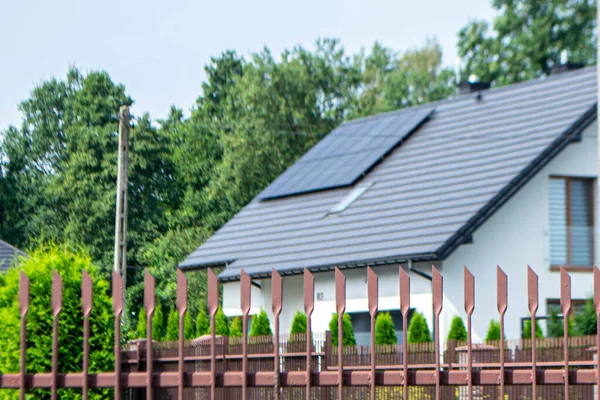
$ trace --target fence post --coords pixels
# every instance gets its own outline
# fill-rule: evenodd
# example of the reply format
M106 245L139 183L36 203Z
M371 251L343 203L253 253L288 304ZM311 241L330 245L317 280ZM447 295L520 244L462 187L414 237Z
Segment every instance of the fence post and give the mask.
M322 365L322 371L327 371L330 364L330 359L332 350L331 331L327 330L325 333L325 338L324 355ZM323 387L322 394L323 392L322 398L325 400L330 400L330 387Z

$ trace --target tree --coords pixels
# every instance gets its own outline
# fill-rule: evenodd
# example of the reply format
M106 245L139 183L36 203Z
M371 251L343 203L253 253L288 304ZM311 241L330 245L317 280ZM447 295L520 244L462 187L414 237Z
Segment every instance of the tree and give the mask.
M229 336L234 337L242 337L242 321L240 317L236 316L232 318L231 324L229 330Z
M486 336L486 341L499 341L500 339L500 324L499 322L495 320L491 320L489 326Z
M307 330L307 316L304 312L298 311L297 311L294 316L291 327L290 332L291 335L300 334L305 334Z
M146 338L147 332L147 327L146 312L144 307L143 307L139 310L138 315L138 321L137 326L135 332L135 338L139 339Z
M389 312L383 312L377 314L375 325L375 341L377 345L387 345L396 344L397 342L396 332L392 318Z
M260 336L273 335L272 331L270 327L270 322L267 315L265 311L261 309L258 315L254 316L252 319L252 324L251 329L249 335L252 336Z
M527 319L524 325L522 338L525 339L531 339L532 335L531 319ZM535 328L535 337L538 338L543 338L543 333L541 328L537 320L536 319Z
M155 306L154 313L152 317L152 340L159 341L164 339L166 334L165 323L162 307L161 303L157 302Z
M408 329L408 344L418 343L433 342L429 328L426 322L425 318L422 313L418 312L414 312L411 318Z
M493 32L489 32L487 23L480 21L472 21L459 32L458 52L463 62L461 76L463 80L471 74L476 74L483 80L489 80L501 85L537 78L549 74L552 65L559 62L561 52L566 51L569 55L569 61L591 65L596 63L596 1L584 0L550 0L542 2L534 0L493 0L492 5L500 12L493 22Z
M576 333L579 335L595 335L597 332L597 318L595 310L593 298L588 299L582 312L577 314L575 318Z
M466 341L467 339L467 332L463 321L461 317L455 316L452 320L450 330L448 334L447 340Z
M202 304L199 310L198 315L196 321L196 336L199 337L210 333L210 321L205 308L204 304Z
M435 39L428 39L423 47L407 51L400 55L376 42L368 56L363 52L355 57L355 66L358 70L362 81L355 101L349 112L350 119L412 106L449 97L456 92L455 75L451 68L442 68L442 53L440 44Z
M180 320L178 311L173 308L169 314L167 325L166 334L166 340L171 341L175 341L179 340L179 320ZM194 327L189 312L186 312L184 319L184 339L188 340L194 338Z
M547 327L548 333L548 337L564 337L564 323L563 318L559 318L560 307L550 307L549 313L549 317ZM568 315L568 332L569 336L574 336L574 329L572 317Z
M349 314L345 313L342 319L343 336L342 338L343 342L343 346L355 346L356 342L350 316ZM329 324L329 329L331 333L332 343L333 347L338 345L338 314L333 314Z
M215 334L218 335L225 336L229 336L229 331L227 318L223 312L221 307L219 305L219 307L216 314L215 315Z
M63 305L59 320L59 346L58 367L60 371L78 372L82 367L82 357L83 317L81 301L81 274L84 269L90 274L93 284L93 306L90 318L90 372L102 372L111 370L114 366L113 350L114 340L114 322L109 282L103 280L97 266L93 264L90 257L82 252L75 253L64 247L42 245L28 253L28 257L20 260L18 265L8 270L0 279L0 343L2 350L0 354L0 374L19 372L20 348L19 338L20 324L18 301L20 271L24 272L30 279L30 297L29 310L26 321L27 327L27 360L26 367L28 373L51 372L52 336L52 314L49 309L51 302L52 272L57 271L63 281ZM98 399L110 397L107 390L90 392L90 398ZM62 389L58 392L61 398L77 398L74 390ZM29 393L35 398L49 398L49 390L36 390ZM12 393L6 392L7 398L12 398Z

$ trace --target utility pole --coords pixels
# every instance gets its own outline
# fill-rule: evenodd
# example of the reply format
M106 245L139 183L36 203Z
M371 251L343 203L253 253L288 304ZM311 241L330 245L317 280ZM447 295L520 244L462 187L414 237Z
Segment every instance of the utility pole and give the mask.
M123 319L127 320L126 305L127 250L127 214L128 208L127 204L128 186L128 163L130 116L129 106L121 106L119 112L119 136L117 185L116 204L115 238L114 261L114 271L122 275L123 287Z

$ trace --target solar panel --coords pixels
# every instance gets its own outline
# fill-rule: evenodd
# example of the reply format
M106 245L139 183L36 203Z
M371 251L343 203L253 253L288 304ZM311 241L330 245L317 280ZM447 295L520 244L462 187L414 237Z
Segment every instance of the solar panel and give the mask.
M423 107L345 123L330 133L312 148L259 195L259 198L264 200L352 185L378 163L384 157L399 144L410 136L435 110L431 107Z

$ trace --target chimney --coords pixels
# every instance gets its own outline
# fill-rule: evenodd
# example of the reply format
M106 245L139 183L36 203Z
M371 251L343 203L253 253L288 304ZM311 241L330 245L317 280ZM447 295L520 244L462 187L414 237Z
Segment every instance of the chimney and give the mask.
M585 67L583 63L575 63L568 60L569 53L565 50L563 50L560 55L560 62L555 64L551 68L550 75L558 75L562 73L571 71Z
M459 94L463 94L474 93L489 89L491 85L490 82L472 81L464 81L459 83Z
M558 75L567 72L583 68L585 64L581 63L565 62L567 63L556 64L551 67L550 75Z

